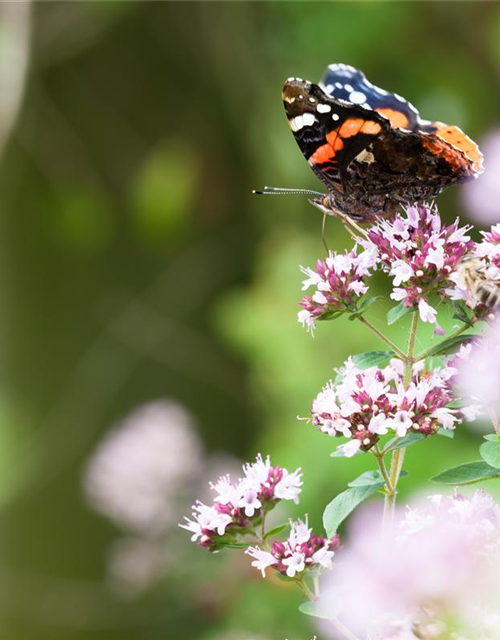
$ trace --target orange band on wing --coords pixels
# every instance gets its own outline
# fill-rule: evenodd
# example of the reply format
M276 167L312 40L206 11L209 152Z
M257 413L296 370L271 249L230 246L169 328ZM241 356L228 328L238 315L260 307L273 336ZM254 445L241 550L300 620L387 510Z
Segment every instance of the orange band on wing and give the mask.
M483 172L483 156L476 143L472 140L457 126L452 126L439 122L433 122L428 129L430 131L434 130L435 134L463 152L473 163L473 170L478 173Z
M338 136L338 131L334 130L327 134L326 138L328 142L320 147L310 156L309 161L310 164L321 164L332 161L338 151L342 150L344 146L342 139Z
M349 118L341 125L338 131L339 135L343 138L348 138L356 135L367 121L357 118Z
M397 128L406 128L409 123L408 117L402 112L393 109L387 108L383 108L374 110L389 119L392 127Z
M361 129L361 133L363 133L371 135L376 135L381 132L382 127L377 123L373 121L368 120L364 124Z

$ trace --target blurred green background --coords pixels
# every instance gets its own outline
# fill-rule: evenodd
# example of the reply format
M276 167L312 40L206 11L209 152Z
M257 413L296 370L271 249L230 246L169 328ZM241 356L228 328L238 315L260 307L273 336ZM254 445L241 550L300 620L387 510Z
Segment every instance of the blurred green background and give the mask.
M109 428L145 402L165 398L182 404L191 416L206 456L224 456L234 464L271 452L273 463L305 470L303 502L285 515L304 515L319 528L324 504L372 462L366 455L348 461L328 457L337 444L295 418L307 416L312 398L349 354L382 346L361 326L343 319L320 325L313 340L296 321L302 279L298 264L310 265L322 254L320 214L301 198L252 198L251 189L265 185L319 188L288 129L281 101L281 85L288 75L318 80L329 62L344 62L361 68L374 83L404 95L419 108L423 117L458 124L477 140L500 121L500 5L495 2L261 2L1 2L0 9L0 342L1 351L0 406L0 640L306 640L313 634L308 620L296 611L301 596L284 583L263 581L238 552L211 555L189 543L189 535L175 526L197 494L182 499L160 544L174 560L149 583L124 592L110 582L108 567L111 546L130 533L92 509L81 485L88 460ZM410 449L405 466L410 474L401 487L404 494L424 489L428 475L477 456L478 435L463 428L454 441L439 437ZM441 212L449 219L461 213L458 187L440 197ZM328 243L339 250L350 243L339 223L329 224ZM371 320L382 325L388 305L381 302L370 310ZM391 337L403 344L405 322L394 326ZM387 282L374 278L374 292L384 293Z

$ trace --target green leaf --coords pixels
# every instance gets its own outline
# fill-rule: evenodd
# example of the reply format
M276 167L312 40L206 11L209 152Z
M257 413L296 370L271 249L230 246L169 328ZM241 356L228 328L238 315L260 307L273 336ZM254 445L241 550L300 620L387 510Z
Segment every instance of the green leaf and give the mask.
M496 469L500 469L500 441L497 436L496 442L491 440L486 442L482 444L479 450L481 456L486 463L492 467Z
M331 598L328 599L328 607L320 602L306 601L299 606L299 611L307 615L318 618L330 620L337 618L341 608L340 601L332 606Z
M266 532L265 536L264 534L264 539L266 539L272 536L278 535L280 533L289 526L288 523L286 523L277 526L273 528Z
M347 312L347 310L335 310L333 311L325 311L318 319L322 321L326 321L333 320L339 317Z
M328 537L333 536L337 530L339 526L352 511L360 504L384 486L384 481L380 481L369 484L351 487L338 495L328 504L323 514L323 524Z
M356 487L367 486L375 484L384 486L385 482L381 473L379 470L372 470L363 473L357 478L348 484L348 487ZM401 478L409 474L405 471L401 471L400 476Z
M439 483L451 485L462 485L473 484L482 480L500 477L500 473L499 469L493 467L482 460L456 466L445 471L431 478L430 481L434 483Z
M395 355L394 351L390 350L388 351L370 351L355 355L352 359L356 367L360 369L365 369L376 366L385 366Z
M417 307L406 307L402 301L397 305L388 311L387 316L387 322L390 326L403 317L409 314L417 311Z
M433 347L433 349L429 351L428 356L429 357L448 354L457 351L460 345L468 343L481 337L477 335L466 334L468 335L457 336L443 341Z
M455 312L453 316L454 319L457 319L466 324L472 326L473 323L467 311L467 308L463 302L459 301L454 301L453 306Z
M391 451L394 450L407 447L426 439L424 435L420 433L415 433L411 432L413 433L409 433L400 440L396 442L396 438L392 441L395 442L394 446L391 446Z
M500 436L499 436L495 434L490 434L483 436L484 439L491 442L500 442Z
M375 302L380 299L380 296L370 296L372 297L367 297L363 299L361 303L356 309L349 317L350 320L354 320L361 315Z
M437 435L451 439L455 438L455 431L451 429L447 429L440 427L437 432Z

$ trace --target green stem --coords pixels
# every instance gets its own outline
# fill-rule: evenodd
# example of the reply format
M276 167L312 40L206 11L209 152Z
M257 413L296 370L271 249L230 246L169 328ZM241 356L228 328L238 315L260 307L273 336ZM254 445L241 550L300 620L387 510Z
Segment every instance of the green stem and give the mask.
M413 362L417 362L421 360L426 358L431 352L438 350L440 346L449 340L459 336L466 330L472 326L471 324L467 323L458 329L449 336L436 344L422 351L413 357Z
M386 344L390 347L401 360L406 361L407 357L401 349L400 349L386 336L369 321L363 316L357 316L360 321L366 326Z
M307 598L312 601L316 601L318 600L318 596L314 593L311 590L303 580L302 578L299 578L295 580L297 584Z
M386 531L391 528L394 519L394 515L397 492L397 487L405 455L405 448L403 447L393 451L391 459L390 474L390 479L391 491L386 494L384 505L384 530ZM410 330L407 352L404 362L404 385L406 389L410 383L412 375L413 355L415 347L419 317L418 312L413 314Z
M371 451L376 458L379 469L384 480L385 481L386 489L388 493L392 492L392 484L383 459L384 455L383 451L380 450L378 442Z

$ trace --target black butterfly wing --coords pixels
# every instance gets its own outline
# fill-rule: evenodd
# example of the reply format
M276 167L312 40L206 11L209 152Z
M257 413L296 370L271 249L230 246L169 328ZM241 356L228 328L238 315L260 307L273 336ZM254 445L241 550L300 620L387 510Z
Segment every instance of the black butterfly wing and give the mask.
M313 170L329 189L335 191L344 190L348 178L347 169L353 160L363 156L370 144L385 131L391 128L389 120L378 113L333 97L326 94L318 85L296 78L290 78L285 84L283 90L283 102L290 127L301 150Z

